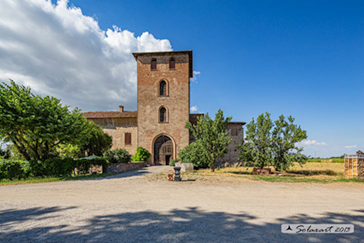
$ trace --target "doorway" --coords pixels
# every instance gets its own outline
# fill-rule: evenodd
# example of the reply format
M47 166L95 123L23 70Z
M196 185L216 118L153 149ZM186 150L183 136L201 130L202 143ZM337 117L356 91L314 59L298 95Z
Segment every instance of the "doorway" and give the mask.
M173 154L173 145L172 140L167 136L163 135L158 138L157 139L154 144L154 164L157 165L169 165L171 158L172 160Z

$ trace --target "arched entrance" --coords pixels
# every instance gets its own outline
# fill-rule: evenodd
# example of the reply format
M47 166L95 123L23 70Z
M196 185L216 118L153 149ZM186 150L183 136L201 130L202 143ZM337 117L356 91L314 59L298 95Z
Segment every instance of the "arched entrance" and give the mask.
M157 165L169 165L170 162L173 158L173 143L171 139L167 136L166 135L162 135L155 140L154 147L154 164Z

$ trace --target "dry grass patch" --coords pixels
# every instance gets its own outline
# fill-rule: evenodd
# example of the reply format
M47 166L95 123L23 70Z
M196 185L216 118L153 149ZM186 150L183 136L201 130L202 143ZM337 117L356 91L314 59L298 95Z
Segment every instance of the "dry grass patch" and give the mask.
M320 183L343 182L364 182L356 179L345 179L343 175L344 167L343 169L343 164L337 163L328 163L312 162L306 164L301 167L298 163L295 163L293 167L290 168L289 173L300 175L300 177L290 177L274 175L251 175L253 167L228 167L216 169L214 173L209 169L200 169L192 173L182 173L181 176L183 181L189 181L193 183L206 184L236 183L245 183L254 181L259 182L265 181L266 182L310 183ZM154 181L168 181L168 173L161 173L159 174L150 176L147 180ZM275 169L271 167L273 172Z

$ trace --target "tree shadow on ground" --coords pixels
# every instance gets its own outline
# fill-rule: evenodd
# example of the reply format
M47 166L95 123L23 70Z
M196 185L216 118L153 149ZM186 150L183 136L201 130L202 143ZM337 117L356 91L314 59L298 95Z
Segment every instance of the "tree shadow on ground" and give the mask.
M228 173L240 175L252 175L252 172L244 171L234 171L230 172L225 172Z
M294 174L309 175L341 175L344 173L339 173L332 170L289 170L286 172Z
M81 180L105 180L116 179L133 177L140 176L144 176L149 174L153 174L154 173L150 171L149 172L148 167L144 167L135 170L123 172L105 177L98 177L94 178L80 179Z
M364 210L353 211L353 215L326 212L319 218L314 218L304 214L295 215L291 217L276 219L276 223L256 224L257 218L247 213L233 214L222 212L208 212L195 207L185 209L176 209L162 213L150 211L134 212L96 216L81 222L73 222L63 218L57 226L50 226L43 222L52 212L67 210L59 208L37 208L26 210L9 210L0 212L0 242L7 242L296 242L364 242ZM351 234L281 234L281 224L303 224L301 223L318 224L333 224L342 223L355 225L355 232ZM13 228L11 224L21 224L25 227ZM61 224L67 221L69 225ZM15 220L9 217L10 214Z

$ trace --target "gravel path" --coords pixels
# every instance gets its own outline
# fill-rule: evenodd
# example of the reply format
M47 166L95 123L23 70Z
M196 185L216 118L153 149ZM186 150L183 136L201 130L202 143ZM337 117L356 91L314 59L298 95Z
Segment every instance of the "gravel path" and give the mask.
M239 184L229 184L205 185L197 181L173 182L147 180L151 175L171 169L167 167L155 166L110 177L76 181L6 186L0 186L0 242L296 242L364 242L364 185L351 183L313 184L250 182ZM289 235L280 233L281 223L338 223L355 224L355 232L351 234L311 234Z

